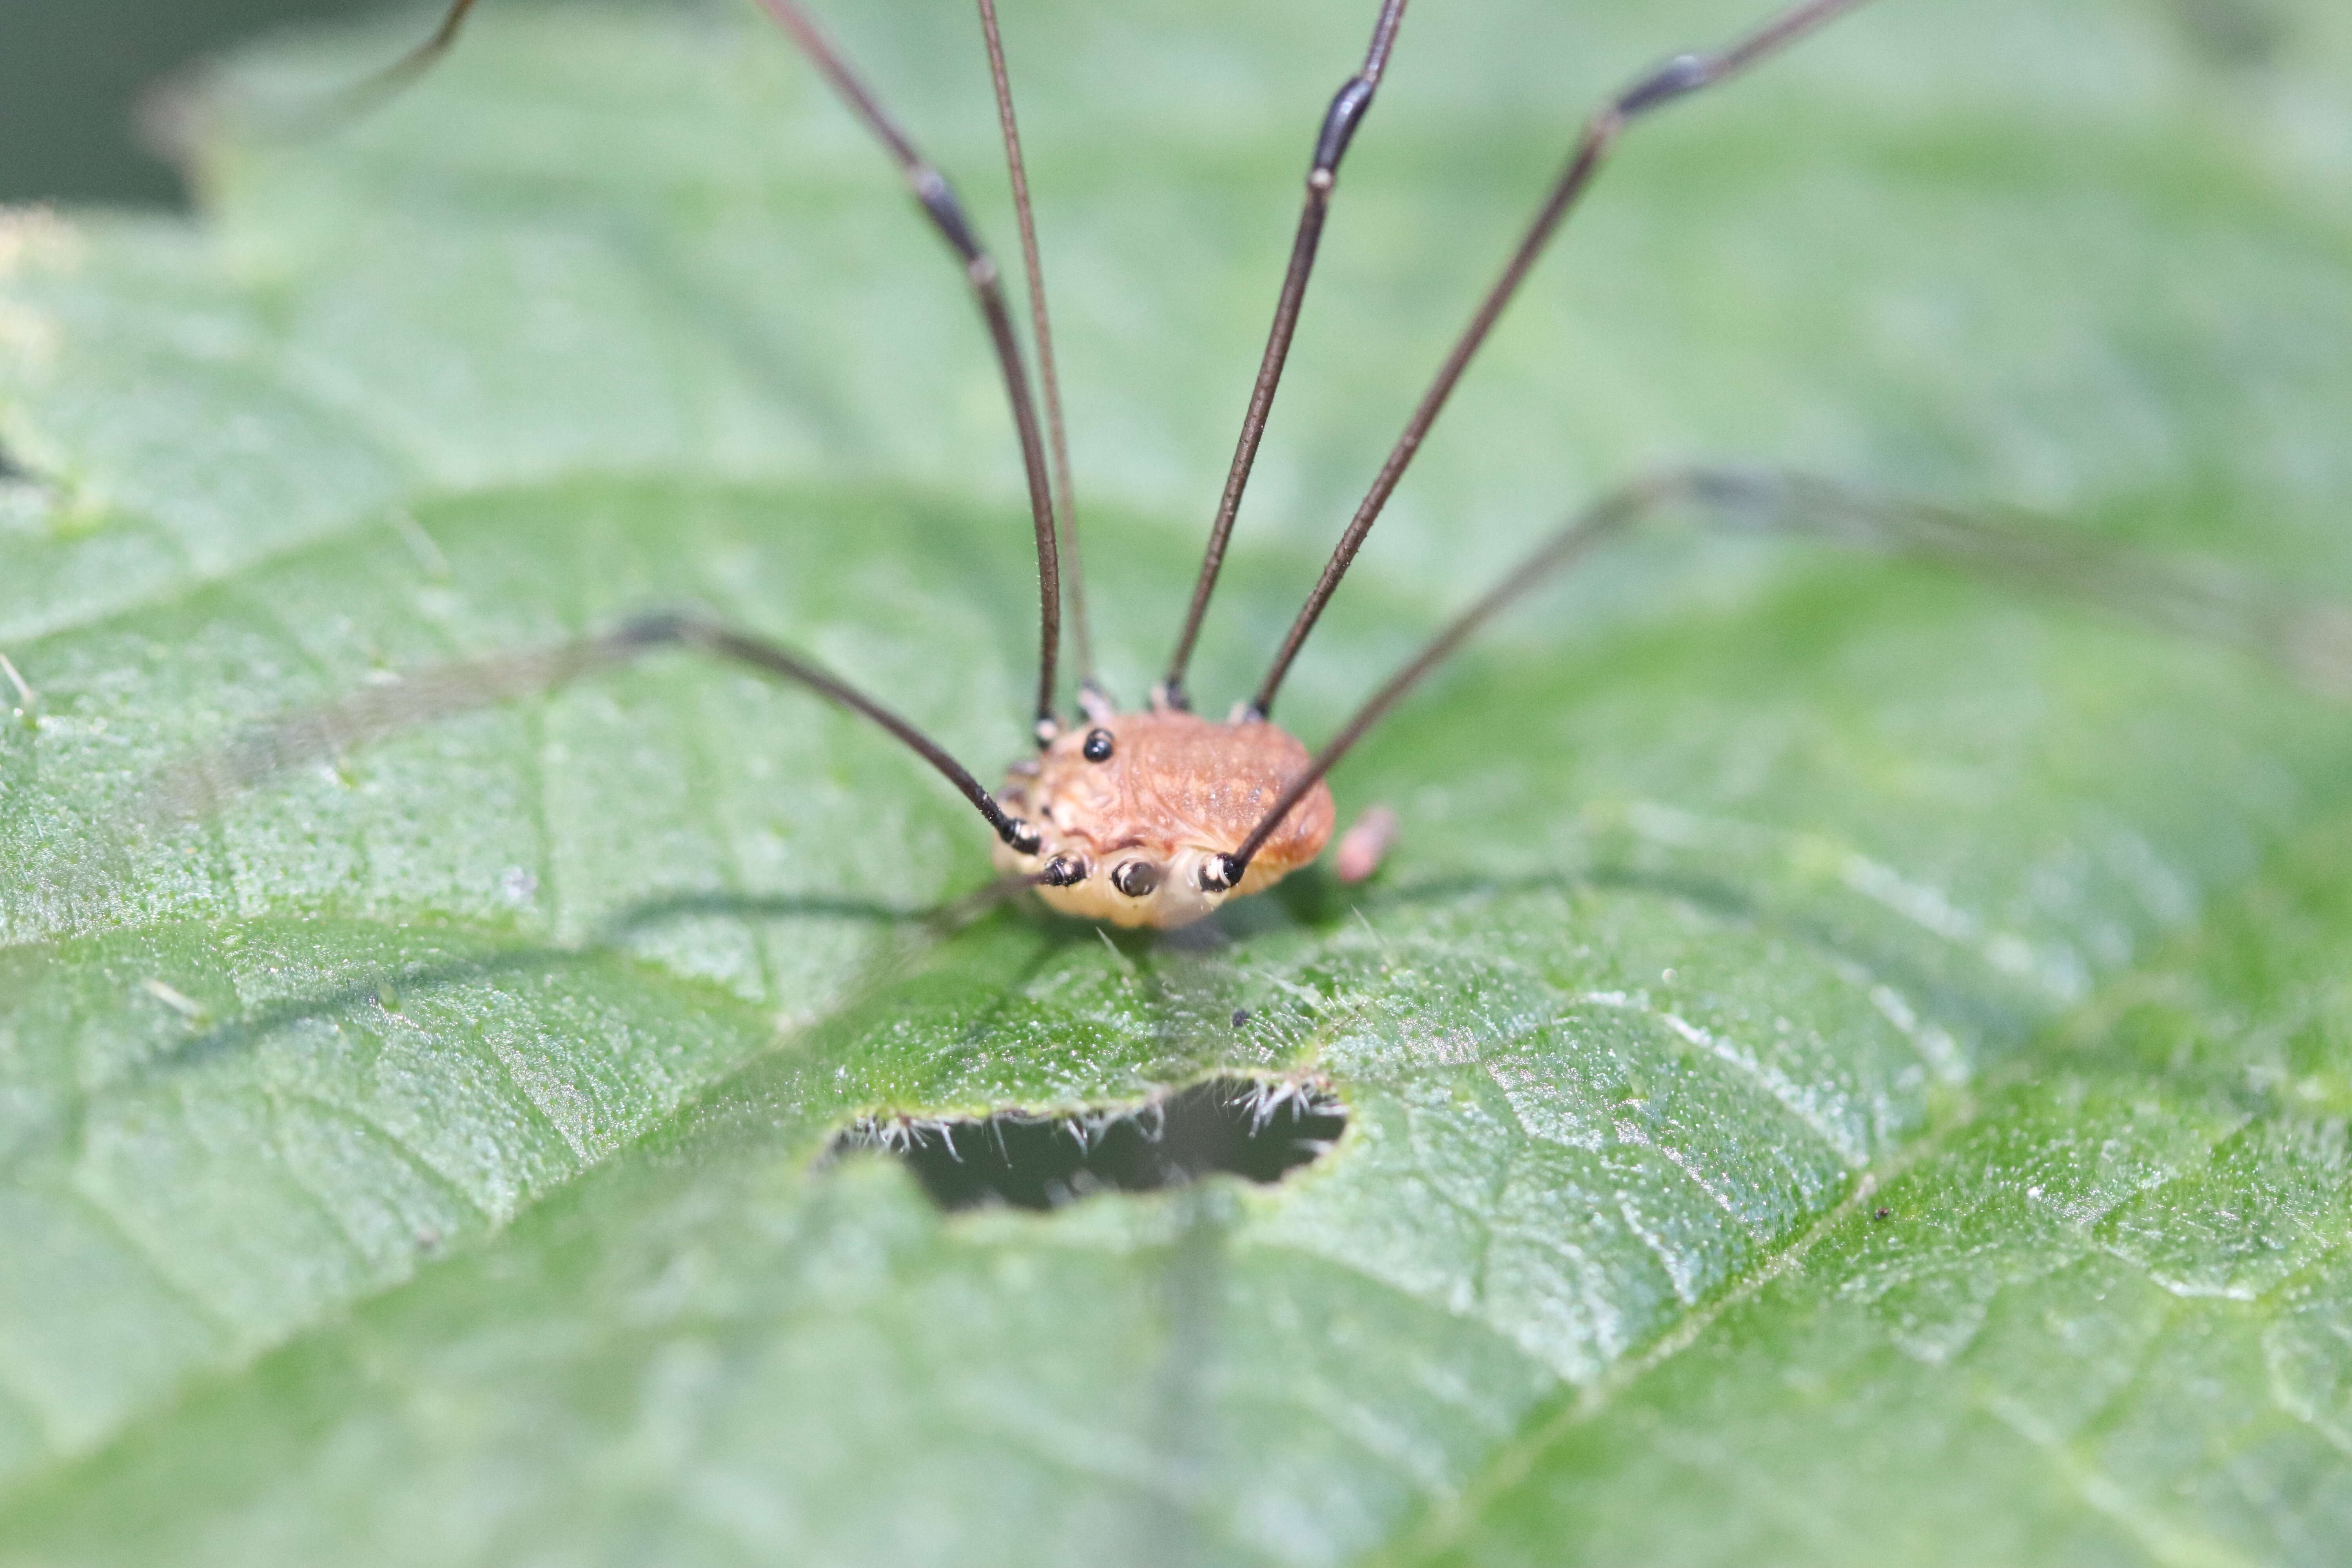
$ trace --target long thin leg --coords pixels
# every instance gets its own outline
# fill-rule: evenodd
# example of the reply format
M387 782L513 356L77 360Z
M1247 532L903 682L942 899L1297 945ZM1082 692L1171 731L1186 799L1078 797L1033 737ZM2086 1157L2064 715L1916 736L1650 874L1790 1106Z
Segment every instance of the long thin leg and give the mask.
M1030 384L994 260L982 245L954 190L942 174L920 155L908 138L820 30L799 0L758 0L890 155L931 225L961 258L999 363L1020 444L1033 514L1040 584L1041 626L1035 731L1041 746L1059 731L1055 708L1062 595L1052 488ZM453 0L433 37L376 79L378 92L395 89L433 63L451 47L477 0Z
M362 115L398 93L432 68L453 46L478 0L453 0L430 36L391 64L337 90L286 117L276 128L282 134L303 136L331 131Z
M2156 629L2231 646L2272 662L2311 687L2340 699L2352 699L2352 607L2298 599L2282 589L2213 569L2196 570L2071 536L2052 526L1864 495L1825 480L1759 470L1696 468L1670 472L1621 489L1578 514L1439 633L1353 714L1222 867L1225 886L1236 886L1250 859L1309 790L1415 686L1500 612L1593 548L1671 507L1692 507L1727 527L1763 532L1808 534L1851 546L1916 557L2014 586L2071 596Z
M212 814L237 794L291 766L336 755L414 725L553 688L666 646L695 648L797 685L875 722L920 756L963 794L1004 842L1028 853L1039 844L1034 828L1005 813L967 769L914 725L842 680L778 645L690 613L665 612L642 616L604 634L541 650L428 668L389 686L367 689L334 703L282 716L250 731L219 752L182 763L160 775L147 795L147 816L162 823Z
M1588 120L1578 144L1504 269L1446 358L1381 469L1283 643L1250 706L1261 716L1268 712L1288 668L1469 363L1565 217L1588 187L1619 138L1633 121L1654 109L1726 79L1859 5L1864 0L1804 0L1719 52L1680 55L1623 91Z
M1286 359L1330 205L1339 163L1373 98L1407 0L1384 0L1363 65L1337 92L1321 126L1306 181L1306 194L1291 256L1277 299L1274 319L1186 617L1156 700L1165 707L1189 708L1184 679Z
M1041 615L1039 680L1035 709L1035 732L1042 746L1059 731L1055 708L1062 592L1051 486L1042 438L1017 336L1005 302L997 265L982 245L946 176L921 156L906 135L822 33L798 0L758 0L892 156L920 206L938 231L961 258L999 360L1019 438L1033 512L1039 574Z
M1073 479L1031 198L994 1L978 0L1016 213L1055 484L1055 502L1075 663L1083 688L1097 687L1084 588Z

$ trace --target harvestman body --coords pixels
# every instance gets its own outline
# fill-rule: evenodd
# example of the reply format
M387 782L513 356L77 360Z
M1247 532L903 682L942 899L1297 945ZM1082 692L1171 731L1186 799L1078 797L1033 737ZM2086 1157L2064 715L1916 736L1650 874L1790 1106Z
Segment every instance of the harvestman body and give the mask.
M1572 518L1376 691L1321 750L1313 753L1267 717L1287 670L1471 359L1623 131L1644 113L1733 76L1864 1L1804 0L1721 50L1676 57L1591 114L1563 170L1412 415L1250 700L1223 722L1193 715L1183 681L1297 321L1341 161L1380 82L1407 0L1381 0L1365 62L1335 96L1317 137L1293 251L1199 576L1168 670L1143 711L1119 712L1094 679L1077 564L1069 467L1028 191L992 0L978 0L1020 225L1044 421L997 269L945 177L925 160L796 0L758 0L893 158L929 221L961 261L1003 374L1026 475L1039 567L1041 626L1034 759L1018 763L994 795L928 736L877 701L786 649L692 614L655 614L564 647L437 668L258 729L223 752L167 775L158 803L172 815L204 810L289 763L334 752L430 717L539 690L662 646L688 646L800 685L881 725L957 785L997 834L996 865L1063 913L1127 926L1179 927L1275 883L1320 855L1335 823L1326 774L1374 724L1486 620L1594 546L1671 506L1700 510L1748 528L1795 531L1926 557L2035 588L2058 589L2160 626L2243 646L2326 686L2352 686L2352 619L2331 608L2297 608L2245 584L2188 575L2116 552L1939 508L1874 500L1818 480L1750 470L1695 468L1666 473L1612 493ZM452 45L475 0L454 0L432 39L353 95L369 100L415 75ZM1057 711L1057 660L1066 600L1080 675L1081 727L1065 727ZM1379 854L1377 831L1342 853L1351 880Z

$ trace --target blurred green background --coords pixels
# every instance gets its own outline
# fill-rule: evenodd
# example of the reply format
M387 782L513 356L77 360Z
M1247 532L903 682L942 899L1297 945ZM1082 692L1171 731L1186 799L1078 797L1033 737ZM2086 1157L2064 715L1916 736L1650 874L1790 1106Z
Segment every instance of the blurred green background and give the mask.
M139 126L142 100L182 68L274 26L384 8L388 0L8 0L0 37L0 203L44 201L185 205L185 190L176 170L143 141ZM2270 0L2166 0L2211 58L2257 64L2275 47L2279 23ZM420 26L430 20L419 7Z
M168 163L142 143L137 121L142 96L179 68L257 32L289 22L348 15L381 6L383 0L8 0L0 26L0 203L40 200L183 204L183 183Z

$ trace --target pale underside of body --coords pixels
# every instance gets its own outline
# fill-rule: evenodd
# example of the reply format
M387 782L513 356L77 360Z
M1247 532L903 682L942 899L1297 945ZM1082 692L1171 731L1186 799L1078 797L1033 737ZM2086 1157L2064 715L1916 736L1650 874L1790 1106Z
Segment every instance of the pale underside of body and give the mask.
M1200 920L1231 898L1260 892L1318 857L1333 831L1334 807L1328 789L1319 782L1293 807L1249 861L1238 886L1219 887L1216 868L1244 844L1286 787L1313 765L1304 745L1265 720L1223 723L1170 709L1122 714L1098 711L1091 727L1064 732L1034 760L1015 763L999 797L1004 808L1031 823L1039 836L1034 854L1000 844L994 854L999 868L1029 878L1046 904L1066 914L1127 926L1178 927Z

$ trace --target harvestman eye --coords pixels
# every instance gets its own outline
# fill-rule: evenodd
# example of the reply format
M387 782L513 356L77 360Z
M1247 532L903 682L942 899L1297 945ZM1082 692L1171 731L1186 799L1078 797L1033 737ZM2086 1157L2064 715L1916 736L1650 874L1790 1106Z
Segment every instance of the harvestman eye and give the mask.
M153 816L200 814L289 764L337 753L409 724L548 689L667 646L691 648L799 686L878 725L947 779L992 826L1007 886L1027 886L1064 912L1125 924L1182 925L1232 898L1261 890L1318 856L1334 824L1326 775L1373 726L1483 625L1596 547L1664 512L1696 513L1743 530L1792 532L1923 559L2019 586L2059 591L2163 628L2238 645L2340 694L2352 692L2352 613L2204 572L2194 575L2056 531L1946 509L1870 498L1822 480L1764 470L1691 466L1636 480L1586 505L1438 633L1313 753L1267 719L1288 670L1462 376L1549 242L1629 128L1658 109L1729 79L1864 1L1801 0L1721 49L1676 55L1592 112L1544 198L1407 420L1250 699L1227 723L1193 716L1185 678L1297 324L1344 155L1374 100L1407 0L1381 0L1364 62L1331 100L1314 141L1293 247L1199 573L1170 660L1145 709L1122 715L1096 679L1082 589L1070 469L1033 212L993 0L977 0L1019 228L1038 380L1034 389L996 264L947 178L923 156L798 0L758 0L894 163L924 218L957 257L1000 374L1026 481L1039 584L1038 676L1031 731L1039 754L1012 765L1000 800L945 750L889 708L784 647L689 612L656 612L569 645L434 668L257 728L224 750L166 773L150 793ZM427 42L340 100L352 110L398 89L452 46L474 0L454 0ZM1085 734L1065 731L1057 710L1059 651L1066 607ZM1113 720L1126 763L1116 777L1090 770L1114 754ZM1093 881L1091 866L1135 847L1145 851ZM1163 889L1164 868L1182 861L1194 871Z

